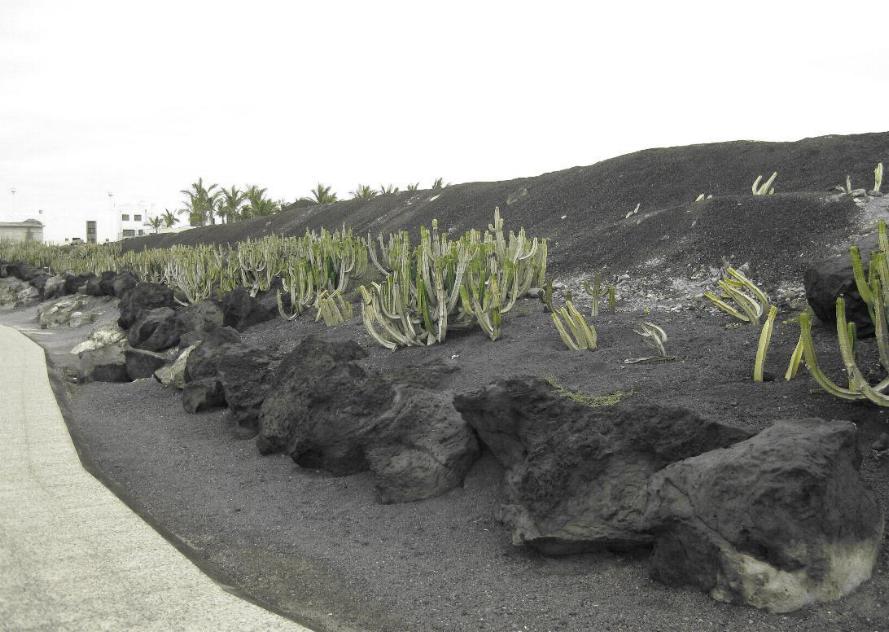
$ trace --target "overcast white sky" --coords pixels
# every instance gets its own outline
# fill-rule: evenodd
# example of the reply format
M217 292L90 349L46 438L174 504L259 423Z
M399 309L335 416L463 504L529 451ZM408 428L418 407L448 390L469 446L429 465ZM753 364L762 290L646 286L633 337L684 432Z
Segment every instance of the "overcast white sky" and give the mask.
M141 202L160 210L180 207L178 191L199 177L225 185L254 183L267 187L272 198L295 199L321 180L344 197L359 183L430 184L438 175L451 182L509 179L584 164L642 148L736 139L785 140L828 134L889 130L889 2L609 2L481 2L353 2L101 1L0 0L0 221L43 215L48 240L83 234L84 219L100 220L100 237L111 235L111 191L118 206Z

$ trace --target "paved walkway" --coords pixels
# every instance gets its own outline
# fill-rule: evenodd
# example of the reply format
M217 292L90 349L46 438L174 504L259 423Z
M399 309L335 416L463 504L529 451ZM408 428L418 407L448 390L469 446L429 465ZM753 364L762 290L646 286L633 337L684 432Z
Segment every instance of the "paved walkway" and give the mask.
M125 630L218 630L307 631L302 627L224 591L120 501L81 466L49 384L43 350L14 329L0 326L0 631L29 630L75 631Z

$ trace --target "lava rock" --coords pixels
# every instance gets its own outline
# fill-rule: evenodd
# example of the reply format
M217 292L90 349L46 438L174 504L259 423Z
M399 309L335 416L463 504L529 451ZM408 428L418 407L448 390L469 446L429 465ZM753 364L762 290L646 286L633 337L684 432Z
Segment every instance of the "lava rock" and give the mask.
M789 612L815 602L831 601L843 597L869 578L877 558L883 533L883 517L878 501L860 478L856 426L849 422L809 419L779 421L753 438L725 449L711 451L673 464L658 472L649 482L646 521L656 538L651 567L654 578L670 585L695 585L720 601L741 603L775 612Z
M125 293L119 303L120 315L118 322L121 328L128 329L147 312L157 308L173 306L173 293L169 288L161 284L149 283L138 283ZM114 280L115 294L117 295L118 280L130 278L125 276L130 273L123 273Z
M98 279L99 288L104 296L115 296L114 289L114 282L117 276L117 273L113 271L103 271ZM133 276L133 282L136 279ZM135 285L135 283L131 287Z
M88 273L75 275L69 274L65 274L65 292L68 294L73 294L79 292L95 275Z
M156 352L129 347L124 351L126 368L129 379L133 380L152 377L156 371L168 362L168 356Z
M269 369L272 359L263 350L242 344L233 344L225 348L218 362L218 375L224 391L224 395L232 417L246 436L255 436L258 426L260 408L270 388L269 377Z
M847 320L856 324L858 338L868 337L874 335L874 329L867 306L861 298L855 283L849 254L829 258L814 264L806 270L804 277L806 298L814 313L823 323L836 325L836 299L841 296L845 297L845 307ZM877 237L871 236L858 243L863 265L867 269L871 252L878 247Z
M136 288L139 283L138 278L130 272L126 271L114 275L110 282L111 288L111 295L119 298L123 298L125 294Z
M397 385L391 407L366 428L366 436L350 435L367 446L365 452L369 468L375 474L375 482L380 501L385 504L420 500L440 495L462 484L468 470L478 457L479 447L475 436L453 404L453 395L410 386ZM300 437L296 449L305 449L306 437ZM318 442L312 440L307 452L312 453ZM337 444L328 444L327 449ZM338 437L340 443L344 437Z
M552 556L607 548L624 549L649 545L654 540L643 519L646 506L646 488L651 475L670 463L747 439L751 433L705 420L685 408L659 406L632 400L612 404L584 403L537 377L526 377L498 381L476 392L455 397L455 406L505 468L506 502L500 511L500 519L511 528L513 545L527 545Z
M168 307L160 307L143 313L139 319L132 325L128 333L128 343L135 348L153 351L160 351L178 345L180 337L180 326L175 310Z
M41 289L44 300L48 300L61 297L66 294L65 277L58 275L56 276L49 277L44 280L43 287L37 289Z
M241 286L223 296L221 308L224 316L224 325L235 328L240 332L250 326L273 319L278 315L275 292L271 291L255 297L251 296L249 291Z
M218 380L220 359L231 346L241 343L240 333L229 327L223 327L207 333L202 340L188 356L184 374L184 380L186 384L190 382L208 378Z
M478 445L473 433L453 406L451 395L408 384L392 384L377 373L367 371L356 362L367 355L354 341L328 342L309 336L282 360L269 391L260 408L257 444L261 453L285 451L302 467L322 468L336 475L347 475L367 470L374 473L381 502L406 502L438 495L461 484L467 470L477 457Z
M79 378L82 383L93 381L108 382L130 382L127 370L123 344L116 344L103 347L99 349L79 353L80 363L80 369Z
M178 312L177 317L181 334L186 339L180 346L190 346L199 342L205 333L223 327L224 315L222 309L213 301L207 300L189 306Z
M224 392L219 381L212 378L208 378L190 382L185 384L182 394L182 401L185 411L192 414L205 410L209 410L215 408L224 407L226 403Z

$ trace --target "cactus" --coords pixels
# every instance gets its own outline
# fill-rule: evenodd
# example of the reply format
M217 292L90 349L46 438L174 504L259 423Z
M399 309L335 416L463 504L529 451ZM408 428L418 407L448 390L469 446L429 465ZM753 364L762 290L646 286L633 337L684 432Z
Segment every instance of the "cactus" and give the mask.
M586 322L583 316L570 301L566 301L565 305L551 314L553 322L563 341L568 348L576 351L585 350L594 351L597 347L597 334L595 328Z
M774 324L777 314L777 307L771 305L766 321L763 325L761 331L754 363L754 369L753 378L755 382L763 382L764 367L767 351L770 344L774 328Z
M770 195L774 194L774 188L773 186L778 174L776 170L765 182L761 183L763 176L758 175L752 186L752 191L753 195L757 196Z
M628 359L624 361L627 364L632 364L646 362L656 361L674 360L675 356L668 356L666 352L665 344L668 340L668 336L663 328L649 321L640 322L640 329L633 329L634 332L642 337L646 345L652 348L657 352L656 356Z
M881 189L883 173L883 163L881 162L876 165L874 172L874 185L873 192L880 193Z
M759 324L761 318L769 306L769 299L761 289L741 272L729 266L725 272L723 278L716 283L722 291L722 297L710 291L703 292L703 296L712 302L715 307L741 321L753 324ZM737 307L728 302L732 300Z

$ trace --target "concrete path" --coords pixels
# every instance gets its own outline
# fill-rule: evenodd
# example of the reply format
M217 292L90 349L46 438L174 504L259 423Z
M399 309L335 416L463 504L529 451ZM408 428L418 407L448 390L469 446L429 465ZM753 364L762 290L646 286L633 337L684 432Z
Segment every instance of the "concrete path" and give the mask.
M135 514L81 466L48 381L43 350L19 332L0 325L0 631L41 630L51 631L158 630L307 631L302 627L224 591Z

